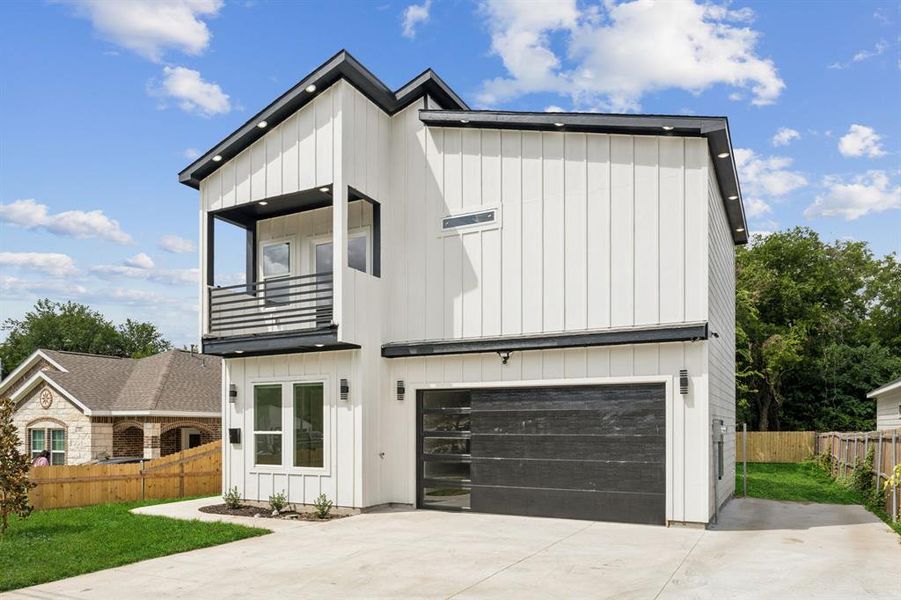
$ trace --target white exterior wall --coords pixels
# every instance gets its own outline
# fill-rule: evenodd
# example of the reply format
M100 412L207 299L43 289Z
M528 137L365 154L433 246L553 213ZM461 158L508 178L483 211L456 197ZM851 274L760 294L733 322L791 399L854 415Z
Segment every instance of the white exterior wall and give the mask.
M384 239L391 241L384 262L390 266L390 341L449 339L704 321L707 315L707 147L705 139L695 138L506 131L425 127L418 118L417 104L393 117L394 137L391 197L393 213ZM442 235L439 224L442 216L486 208L500 208L502 225Z
M901 389L897 389L886 393L876 398L876 426L877 430L882 430L901 429Z
M722 200L711 163L708 169L709 249L709 330L711 334L707 343L709 350L709 399L711 422L722 420L726 430L724 434L724 473L721 479L717 479L717 458L715 447L711 446L711 478L715 485L711 486L711 510L719 506L735 493L735 417L736 411L735 380L735 270L734 245Z

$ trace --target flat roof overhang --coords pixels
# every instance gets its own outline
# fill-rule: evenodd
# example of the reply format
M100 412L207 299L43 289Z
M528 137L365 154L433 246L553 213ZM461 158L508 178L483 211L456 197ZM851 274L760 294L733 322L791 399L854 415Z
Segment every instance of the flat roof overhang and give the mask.
M652 343L700 341L708 339L708 323L690 323L670 326L561 333L554 333L518 336L396 343L389 343L382 346L382 356L386 358L400 358L422 356L521 351Z
M745 244L748 240L747 226L727 118L672 115L635 115L588 113L564 113L452 110L419 110L420 119L426 126L439 127L522 130L529 131L570 132L689 137L705 137L708 141L719 189L730 225L731 234L735 244ZM719 154L728 154L721 159Z
M200 182L252 144L340 79L346 80L387 114L392 115L408 106L416 100L428 94L444 107L467 109L466 103L431 69L426 70L395 91L391 90L346 50L341 50L290 89L252 117L240 127L193 162L179 173L179 182L198 190ZM256 125L261 121L267 121L267 127L263 130ZM305 91L311 85L315 86L315 92ZM216 155L222 158L218 161L211 160Z
M203 337L202 342L203 353L228 358L243 358L276 354L318 352L359 349L359 345L337 341L337 325L309 331L303 330L241 336L217 337Z
M332 194L331 185L318 187L273 197L268 197L259 201L249 202L226 208L210 211L209 215L217 219L245 228L251 228L257 221L325 207L332 205Z

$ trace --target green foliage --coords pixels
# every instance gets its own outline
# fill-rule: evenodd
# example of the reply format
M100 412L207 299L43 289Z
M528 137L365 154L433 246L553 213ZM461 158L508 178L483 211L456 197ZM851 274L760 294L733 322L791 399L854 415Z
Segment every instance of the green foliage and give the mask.
M811 463L824 472L831 475L835 465L834 459L831 453L827 450L813 456L810 460Z
M269 496L269 505L272 510L276 512L280 513L287 507L288 503L286 494L283 491Z
M330 512L333 507L333 503L328 498L323 491L316 499L313 505L314 507L316 516L321 519L327 518Z
M875 451L873 447L869 447L865 458L858 458L855 462L848 479L848 485L854 490L862 494L869 494L875 490L873 468Z
M242 499L237 487L238 486L234 486L226 491L226 492L222 497L225 504L227 508L232 509L237 509L241 507L241 501Z
M99 313L84 305L73 302L59 303L42 298L22 319L7 319L1 328L8 331L7 338L0 346L0 355L4 377L38 348L140 358L170 349L171 345L152 323L129 320L117 327Z
M12 401L7 398L0 398L0 540L4 536L9 524L9 516L16 515L23 519L27 518L33 509L29 503L28 492L35 484L28 478L30 463L28 456L18 450L19 440L16 429L12 421L14 409Z
M865 393L901 374L901 267L894 254L877 260L863 242L823 242L815 232L804 227L775 233L736 251L736 359L738 419L759 430L871 430L874 426L873 404Z
M52 581L148 559L203 548L269 533L266 529L246 527L234 524L165 518L131 513L130 509L161 502L155 501L100 505L78 508L35 511L27 521L13 521L6 536L0 540L0 592Z

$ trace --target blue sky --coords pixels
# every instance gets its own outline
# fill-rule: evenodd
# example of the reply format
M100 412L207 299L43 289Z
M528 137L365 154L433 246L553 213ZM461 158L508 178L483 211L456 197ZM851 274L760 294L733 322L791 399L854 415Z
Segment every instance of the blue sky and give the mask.
M901 195L899 165L901 70L898 2L739 2L699 5L688 2L505 2L458 0L296 3L201 0L86 2L8 2L0 5L0 67L4 74L0 98L0 318L19 317L40 297L87 302L117 322L129 317L156 322L176 345L196 343L198 193L177 183L177 172L342 47L349 50L392 88L431 66L472 106L486 108L728 115L752 232L764 233L798 225L812 226L828 239L866 240L877 254L901 251Z

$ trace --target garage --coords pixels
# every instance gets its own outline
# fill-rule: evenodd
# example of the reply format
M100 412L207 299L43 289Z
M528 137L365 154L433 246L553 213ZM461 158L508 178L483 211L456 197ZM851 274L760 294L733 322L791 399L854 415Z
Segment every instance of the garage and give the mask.
M646 384L422 390L417 393L418 425L418 506L423 508L654 524L665 524L665 386L661 383Z

